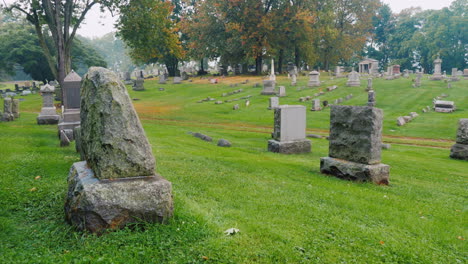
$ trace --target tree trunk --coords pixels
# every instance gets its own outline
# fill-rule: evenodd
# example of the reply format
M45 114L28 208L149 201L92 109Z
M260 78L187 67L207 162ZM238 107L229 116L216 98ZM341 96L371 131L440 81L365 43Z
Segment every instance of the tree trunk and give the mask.
M284 56L284 50L282 49L280 49L279 53L278 64L278 68L277 68L279 73L282 73L283 72Z
M256 62L255 68L256 66L255 74L258 75L262 75L262 57L263 56L259 55L255 58L255 64Z
M296 45L295 50L295 64L299 69L300 67L300 54L299 49Z

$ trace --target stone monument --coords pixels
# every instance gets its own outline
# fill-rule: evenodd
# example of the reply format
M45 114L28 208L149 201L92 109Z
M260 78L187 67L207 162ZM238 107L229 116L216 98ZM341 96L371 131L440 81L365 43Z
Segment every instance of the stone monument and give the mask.
M368 93L368 101L367 106L372 107L374 107L376 103L375 98L375 94L374 90L369 90Z
M451 149L450 157L456 159L464 160L468 161L468 119L466 118L464 119L460 119L459 122L459 126L458 128L456 140L456 144L453 145Z
M446 113L450 113L455 111L456 109L455 104L453 101L435 100L434 103L434 108L435 112Z
M12 102L12 112L14 119L15 119L20 117L19 108L19 99L14 99L13 97Z
M296 66L290 62L289 64L288 62L288 67L287 69L289 74L291 78L291 85L294 86L297 84L297 75L298 73L297 66Z
M43 105L41 111L38 117L37 118L37 124L41 125L46 124L57 124L59 121L60 116L56 114L56 109L53 103L54 101L54 93L55 87L48 84L45 85L40 88L41 95L42 93Z
M322 109L320 101L320 99L314 99L313 98L312 103L311 111L321 111Z
M63 138L63 134L67 136L69 141L73 141L73 130L75 127L80 125L80 99L81 77L72 70L64 79L62 91L63 95L63 102L64 110L61 117L59 121L58 127L59 135L61 142L68 139Z
M6 122L12 121L14 120L14 116L12 112L12 100L10 97L6 97L5 99L4 97L4 106L3 121L8 121Z
M371 181L378 184L389 184L389 166L381 163L382 127L383 111L377 108L364 106L349 106L331 105L330 122L329 151L329 157L325 157L321 158L320 169L322 173L329 174L343 179L359 181Z
M144 78L143 71L140 71L138 75L137 73L137 77L136 80L134 80L132 88L135 91L141 91L145 90L144 83Z
M286 95L286 90L285 86L279 86L279 92L278 96L281 97L287 96Z
M366 91L369 91L373 89L373 80L372 78L368 78L367 81L367 86Z
M73 163L68 178L68 192L65 205L65 213L67 221L79 230L87 230L98 234L102 233L107 229L119 229L130 223L141 222L166 222L173 214L172 188L171 183L155 173L155 162L150 145L125 87L112 71L98 67L91 67L84 78L81 102L81 151L85 161Z
M435 61L434 59L434 72L430 80L442 80L443 78L441 70L441 65L442 61L439 56Z
M157 83L162 84L166 84L166 76L164 74L160 74L162 75L159 75L159 82Z
M351 87L356 87L360 86L360 80L359 73L353 70L348 76L348 80L346 84L346 86Z
M452 71L450 81L458 81L461 79L458 76L457 71L459 70L456 68L452 68Z
M309 73L309 81L307 86L310 87L315 87L320 86L320 82L319 77L320 73L319 72L314 70Z
M272 135L273 139L268 141L268 151L286 154L307 153L311 151L311 144L310 140L307 140L305 135L306 129L306 110L305 106L299 105L281 105L274 110L274 131Z
M275 108L279 107L279 97L270 97L269 100L269 105L268 110L277 109Z

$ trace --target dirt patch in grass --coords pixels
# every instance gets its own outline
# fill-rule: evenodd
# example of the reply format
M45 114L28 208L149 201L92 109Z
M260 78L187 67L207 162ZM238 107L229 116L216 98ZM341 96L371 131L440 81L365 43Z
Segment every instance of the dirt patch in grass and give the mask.
M166 114L180 109L180 107L175 105L159 105L157 106L153 105L139 104L137 102L134 106L139 115L145 116L144 115L162 114Z

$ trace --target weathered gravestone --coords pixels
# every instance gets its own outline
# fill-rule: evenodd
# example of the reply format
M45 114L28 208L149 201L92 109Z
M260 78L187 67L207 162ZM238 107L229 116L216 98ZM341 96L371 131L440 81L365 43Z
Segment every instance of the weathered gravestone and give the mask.
M270 110L273 109L277 109L275 108L279 107L279 97L270 97L269 100L269 105L268 109Z
M375 94L374 90L369 90L368 93L368 101L367 106L374 107L376 103L375 98Z
M456 68L452 68L452 71L450 80L453 81L459 81L460 79L457 74L457 70L459 69Z
M452 101L435 100L434 103L434 108L435 112L446 113L450 113L455 111L456 110L455 103Z
M288 63L288 67L287 70L291 78L291 85L294 86L297 84L297 75L298 73L297 66L291 63Z
M369 91L373 89L373 80L372 78L368 78L367 81L367 86L366 91Z
M4 106L3 121L8 121L6 122L12 121L14 120L14 116L12 112L12 100L10 97L6 97L5 99L4 97Z
M73 141L73 130L75 127L80 125L80 99L81 77L72 70L64 79L62 93L63 91L63 102L64 110L61 118L58 125L58 129L61 142L67 141L63 136L64 134L67 135L69 141ZM60 133L63 129L64 133Z
M20 117L19 106L19 99L12 99L12 112L13 116L15 119Z
M173 84L181 84L182 82L182 78L181 77L177 77L177 76L173 78Z
M263 95L274 95L276 94L275 89L275 84L276 84L275 80L263 80L263 89L261 93Z
M456 142L457 143L453 145L451 149L450 157L455 159L466 160L468 161L468 119L464 118L466 119L460 119L459 121L459 125L457 133Z
M282 105L274 110L274 130L272 135L273 139L268 141L268 151L286 154L307 153L311 151L311 144L310 140L306 139L306 110L305 106L297 105Z
M132 89L135 91L141 91L145 90L144 83L144 78L140 75L139 75L136 80L133 81L133 84Z
M311 111L320 111L322 110L321 106L320 99L314 99L313 98L312 103Z
M311 71L309 74L309 81L307 86L310 87L315 87L320 86L320 78L319 80L320 73L317 71Z
M166 78L164 74L160 74L162 75L159 75L159 82L157 83L162 84L166 84Z
M381 163L381 144L383 111L381 109L364 106L343 106L331 105L330 124L329 149L329 157L325 157L321 158L320 169L322 173L333 175L339 178L358 181L371 181L378 184L389 184L389 166Z
M279 91L278 95L279 97L283 97L286 96L286 90L285 86L279 86Z
M81 117L81 148L85 161L74 163L71 168L68 178L68 192L65 205L65 212L67 221L80 230L88 230L94 233L101 233L107 229L118 229L135 222L165 222L172 216L173 212L172 190L171 183L155 173L155 160L149 143L125 87L114 73L106 69L98 67L92 67L84 77L81 104L82 108Z
M353 70L348 76L348 80L345 86L352 87L360 86L360 80L359 73Z
M439 56L435 61L434 59L434 72L430 79L431 80L442 80L443 78L441 70L441 65L442 61Z
M37 124L41 125L46 124L57 124L59 121L60 116L56 114L56 109L53 103L54 97L54 93L55 87L48 84L47 84L43 86L42 86L40 90L43 100L43 105L40 113L38 117L37 118Z

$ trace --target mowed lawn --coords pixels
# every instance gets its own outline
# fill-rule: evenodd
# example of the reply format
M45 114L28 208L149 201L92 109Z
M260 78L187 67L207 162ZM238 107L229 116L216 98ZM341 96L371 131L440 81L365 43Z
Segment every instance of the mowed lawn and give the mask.
M468 162L449 159L450 146L454 143L458 118L468 118L468 81L453 82L451 90L442 82L432 82L424 78L422 88L411 88L411 79L374 80L378 107L384 110L384 141L392 143L392 148L382 151L382 162L391 166L390 187L344 181L319 173L319 158L328 155L328 140L312 138L312 153L297 155L281 155L265 151L273 123L273 112L268 110L268 96L260 96L261 89L252 86L262 80L257 77L222 78L215 86L206 80L195 79L192 83L159 85L156 80L145 82L146 92L129 91L142 122L157 161L157 172L173 183L175 215L168 225L139 224L100 236L75 231L64 220L63 204L67 188L66 178L71 164L80 159L73 146L60 149L56 126L38 126L35 119L41 107L41 98L37 95L26 96L21 104L21 117L13 122L0 124L0 263L466 263L468 259L466 240L468 236L467 200ZM311 102L299 103L298 98L316 93L335 83L339 88L318 98L331 101L352 93L354 98L343 103L349 105L365 105L367 101L366 80L362 79L362 87L345 87L346 79L332 79L322 76L325 83L321 87L297 91L285 77L278 77L278 83L287 87L287 97L280 98L280 104L302 104L310 108ZM307 111L307 133L326 135L329 127L329 108L319 112ZM458 110L453 114L431 113L422 114L421 109L427 105L432 106L432 98L447 93L447 100L455 100ZM212 102L196 103L207 96L221 100L237 99L251 94L250 107L245 107L245 100L216 105ZM396 126L396 118L414 111L421 115L403 128ZM188 132L200 132L213 137L214 142L206 142L192 136ZM216 147L216 141L221 138L231 141L232 148ZM222 233L229 228L238 228L240 232L232 237ZM225 97L220 94L243 88L241 93ZM298 87L307 86L307 77L300 77ZM249 79L249 83L233 87L228 86ZM237 102L241 106L238 111L231 110Z

